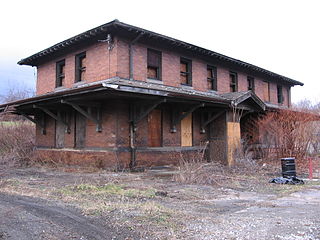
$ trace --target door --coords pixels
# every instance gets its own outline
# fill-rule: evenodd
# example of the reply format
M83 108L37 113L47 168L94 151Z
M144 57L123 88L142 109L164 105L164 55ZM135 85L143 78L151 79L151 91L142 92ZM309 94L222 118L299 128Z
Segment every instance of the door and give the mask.
M66 127L61 121L57 121L56 119L55 136L55 147L58 148L64 148L65 140L65 131ZM59 112L58 111L58 115L64 122L65 120L65 113Z
M75 118L75 148L83 148L85 147L86 133L86 118L81 114L77 112L76 111Z
M185 118L181 120L181 146L192 146L192 114L187 115Z
M161 147L162 143L162 114L161 110L157 109L155 109L149 113L148 118L148 143L149 147Z

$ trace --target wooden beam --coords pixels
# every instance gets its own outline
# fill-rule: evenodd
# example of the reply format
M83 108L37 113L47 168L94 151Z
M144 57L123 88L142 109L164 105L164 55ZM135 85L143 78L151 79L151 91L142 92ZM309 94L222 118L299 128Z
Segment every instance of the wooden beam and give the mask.
M213 115L208 117L207 121L205 121L202 123L200 132L203 133L205 133L205 128L208 124L212 122L218 118L227 111L220 111Z
M201 107L204 107L205 105L206 104L202 103L191 107L190 109L183 113L179 116L177 116L177 112L173 110L172 113L171 132L174 133L176 132L176 125L182 120L197 109Z
M61 119L60 115L57 115L52 112L48 109L42 106L36 105L34 103L33 108L41 109L39 110L41 110L48 115L57 121L60 122L66 126L66 132L69 133L71 132L70 125Z
M46 134L45 123L45 121L41 122L36 120L36 119L31 117L23 112L19 111L17 111L18 114L29 120L35 124L40 126L41 128L41 132L44 136Z
M97 116L96 118L92 115L91 110L91 108L88 109L88 111L85 110L77 104L72 102L67 101L62 99L61 102L61 103L70 105L72 107L81 114L92 121L96 123L96 130L97 132L101 132L102 130L102 124L101 115L102 115L101 111L101 107L99 106L97 109Z
M132 121L133 121L135 125L136 124L145 117L153 110L159 105L164 102L166 102L166 101L165 97L164 99L161 99L157 101L150 106L146 109L143 109L140 111L138 117L136 113L133 114L136 116L133 116Z

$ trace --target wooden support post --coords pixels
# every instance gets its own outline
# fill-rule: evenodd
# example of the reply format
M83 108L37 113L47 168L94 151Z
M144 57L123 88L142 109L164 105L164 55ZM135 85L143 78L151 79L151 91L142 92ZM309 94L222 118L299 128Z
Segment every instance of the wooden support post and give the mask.
M72 107L81 114L92 121L96 123L96 130L97 132L101 132L102 130L102 119L101 115L102 115L101 111L101 107L98 107L97 111L97 115L96 119L92 114L91 109L91 107L89 107L88 111L85 110L77 104L70 102L69 102L65 100L61 100L61 103L70 105Z

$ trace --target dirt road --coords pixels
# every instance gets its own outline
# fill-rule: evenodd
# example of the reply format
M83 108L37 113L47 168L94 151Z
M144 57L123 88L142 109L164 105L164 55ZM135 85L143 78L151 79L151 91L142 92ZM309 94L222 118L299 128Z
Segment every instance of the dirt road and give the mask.
M45 169L31 168L27 169L13 169L0 172L0 240L9 239L36 239L107 239L148 239L227 240L320 240L320 181L312 182L299 186L277 185L268 183L269 176L262 178L259 174L256 178L242 177L236 180L225 182L224 186L184 184L173 181L172 177L160 175L151 171L140 173L117 173L104 171L87 173L79 171L68 172L54 169Z
M16 196L4 194L0 194L0 239L28 240L39 239L69 239L94 240L117 239L138 239L137 235L125 229L119 229L112 227L112 224L107 224L96 218L95 219L84 216L74 209L56 205L56 204L35 198Z

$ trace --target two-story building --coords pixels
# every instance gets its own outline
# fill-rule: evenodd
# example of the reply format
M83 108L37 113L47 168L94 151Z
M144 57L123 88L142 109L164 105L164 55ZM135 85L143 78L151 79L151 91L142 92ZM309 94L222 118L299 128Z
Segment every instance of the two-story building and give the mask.
M290 107L290 91L291 87L302 83L261 68L191 44L114 20L105 24L61 42L20 61L20 65L37 66L37 84L35 97L0 106L3 112L9 104L16 114L22 115L36 123L36 143L38 151L50 152L52 154L64 153L69 162L100 162L102 166L117 166L129 167L175 164L178 160L175 153L188 154L196 152L204 146L208 148L207 154L208 160L225 162L230 165L234 162L233 156L240 143L240 139L246 135L247 119L269 109Z

